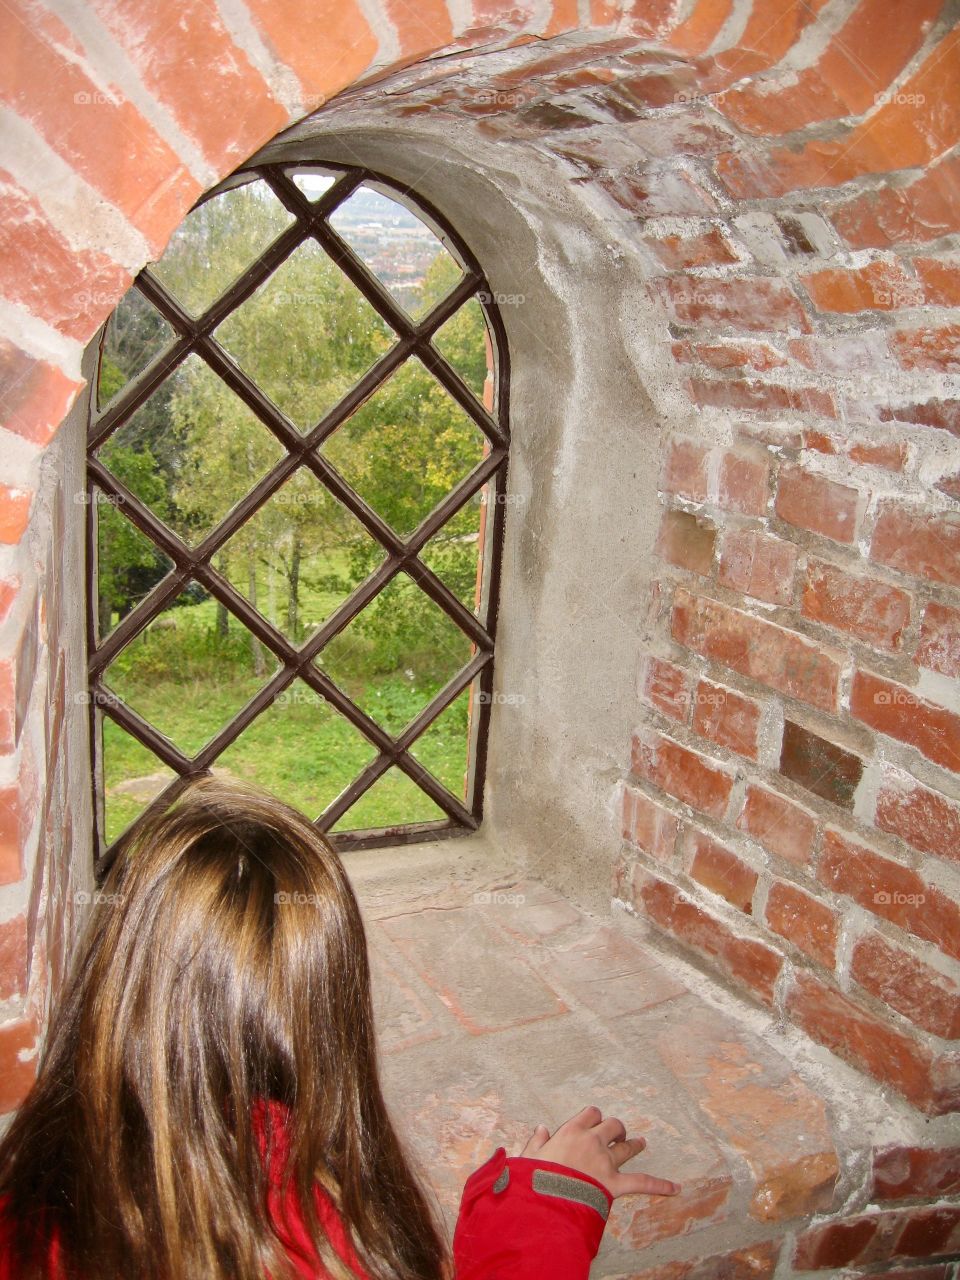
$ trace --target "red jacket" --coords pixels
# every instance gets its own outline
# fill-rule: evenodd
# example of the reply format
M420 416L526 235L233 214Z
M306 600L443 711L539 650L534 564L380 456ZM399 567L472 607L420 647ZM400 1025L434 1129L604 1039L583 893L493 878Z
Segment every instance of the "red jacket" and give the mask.
M509 1157L500 1146L485 1164L471 1174L465 1184L453 1241L455 1280L587 1280L591 1263L596 1254L613 1198L608 1190L592 1177L556 1163L533 1158ZM330 1280L309 1240L295 1196L280 1201L279 1181L283 1159L271 1161L269 1205L281 1239L299 1275L306 1280ZM320 1222L337 1251L360 1280L368 1280L330 1196L317 1184L314 1190ZM17 1280L10 1263L10 1221L4 1216L5 1198L0 1198L0 1280ZM56 1277L58 1251L55 1239L51 1241L49 1275Z

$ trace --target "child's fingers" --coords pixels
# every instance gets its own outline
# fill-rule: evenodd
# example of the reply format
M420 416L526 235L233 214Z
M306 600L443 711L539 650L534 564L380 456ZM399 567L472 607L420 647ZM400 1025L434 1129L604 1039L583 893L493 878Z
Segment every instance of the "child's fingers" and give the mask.
M619 1167L644 1150L647 1144L645 1139L640 1137L614 1141L608 1148L609 1154L615 1165Z
M629 1194L664 1195L674 1195L681 1190L680 1184L664 1179L641 1173L619 1173L611 1181L610 1191L616 1197Z
M536 1126L533 1134L520 1154L524 1157L528 1157L532 1156L542 1148L550 1138L549 1130L545 1124L540 1124Z
M594 1127L594 1132L601 1140L606 1147L614 1142L622 1142L626 1137L626 1128L618 1118L608 1117Z

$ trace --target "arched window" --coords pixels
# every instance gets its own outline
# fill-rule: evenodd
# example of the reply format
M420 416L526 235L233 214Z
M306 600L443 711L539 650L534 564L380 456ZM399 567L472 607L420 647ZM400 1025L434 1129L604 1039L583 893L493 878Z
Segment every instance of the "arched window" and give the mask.
M99 868L150 807L170 800L189 777L212 770L259 782L300 808L343 849L469 832L481 821L508 445L506 346L498 310L472 253L434 208L378 175L359 168L275 165L238 172L194 207L157 263L144 269L103 330L88 444L89 681Z

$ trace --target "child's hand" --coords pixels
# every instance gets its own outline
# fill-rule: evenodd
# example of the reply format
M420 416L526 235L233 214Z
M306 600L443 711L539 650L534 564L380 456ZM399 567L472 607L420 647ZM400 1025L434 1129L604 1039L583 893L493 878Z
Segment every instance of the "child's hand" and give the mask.
M605 1186L614 1198L629 1194L672 1195L681 1189L679 1184L642 1173L620 1173L620 1167L645 1148L646 1143L644 1138L627 1138L625 1128L621 1121L613 1118L603 1119L601 1111L595 1106L589 1106L559 1126L552 1138L546 1125L539 1124L520 1155L532 1158L539 1157L590 1175Z

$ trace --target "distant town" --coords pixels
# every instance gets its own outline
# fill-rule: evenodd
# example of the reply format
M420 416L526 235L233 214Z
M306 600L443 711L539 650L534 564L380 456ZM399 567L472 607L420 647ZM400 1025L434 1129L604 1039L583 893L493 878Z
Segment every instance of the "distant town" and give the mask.
M418 309L425 272L444 249L432 231L413 214L398 203L362 186L333 213L330 223L405 307L414 312Z

